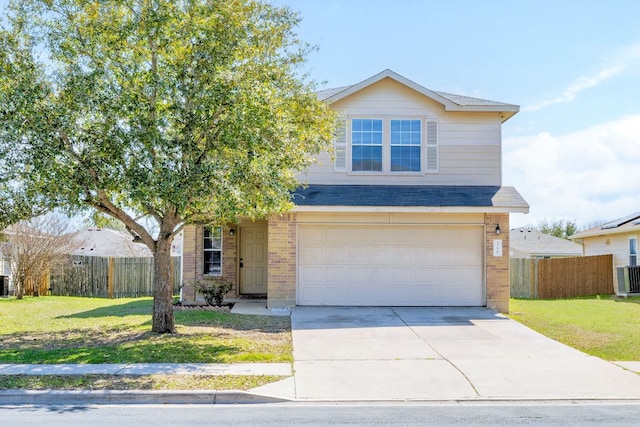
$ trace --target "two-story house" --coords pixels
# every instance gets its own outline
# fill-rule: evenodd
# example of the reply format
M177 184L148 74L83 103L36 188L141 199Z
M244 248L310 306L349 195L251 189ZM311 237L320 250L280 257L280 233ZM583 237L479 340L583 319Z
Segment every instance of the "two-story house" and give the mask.
M295 207L288 213L272 216L261 221L242 221L238 224L191 226L184 229L183 275L183 303L195 302L197 296L192 283L197 280L218 279L233 282L235 295L265 295L270 308L300 305L383 306L485 306L508 312L509 295L509 213L527 213L529 206L514 188L502 186L501 126L518 111L518 106L429 90L387 69L358 84L317 93L342 117L336 137L333 157L328 153L319 156L317 163L300 176L301 187L291 196Z

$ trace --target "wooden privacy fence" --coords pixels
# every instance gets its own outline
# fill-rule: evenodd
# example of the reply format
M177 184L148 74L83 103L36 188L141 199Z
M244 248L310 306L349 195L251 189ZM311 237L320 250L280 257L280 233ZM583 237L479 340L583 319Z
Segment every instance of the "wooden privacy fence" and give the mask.
M545 259L510 259L510 280L512 297L549 299L558 298L565 298L603 294L614 294L613 273L613 255L601 255L597 256Z
M154 271L153 258L145 257L112 257L72 256L51 274L50 283L51 294L62 296L79 296L113 298L153 296L153 277ZM181 266L180 257L172 257L173 271L174 294L178 294L180 287L180 272Z

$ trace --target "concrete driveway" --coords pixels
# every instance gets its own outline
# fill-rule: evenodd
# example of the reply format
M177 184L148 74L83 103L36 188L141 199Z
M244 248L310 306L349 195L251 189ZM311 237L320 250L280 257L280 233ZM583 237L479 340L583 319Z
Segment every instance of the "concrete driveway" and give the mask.
M585 354L547 338L491 310L482 308L365 308L343 307L295 307L291 315L294 353L294 394L298 400L422 400L497 399L640 399L640 376L611 363Z

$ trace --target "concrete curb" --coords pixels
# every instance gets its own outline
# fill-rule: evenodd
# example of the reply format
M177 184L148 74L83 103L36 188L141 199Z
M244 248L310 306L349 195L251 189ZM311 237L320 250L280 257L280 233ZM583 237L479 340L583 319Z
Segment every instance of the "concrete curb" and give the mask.
M166 391L158 390L75 390L71 391L51 390L0 390L0 405L56 405L79 404L254 404L288 402L289 400L282 398L253 394L245 391L185 390Z

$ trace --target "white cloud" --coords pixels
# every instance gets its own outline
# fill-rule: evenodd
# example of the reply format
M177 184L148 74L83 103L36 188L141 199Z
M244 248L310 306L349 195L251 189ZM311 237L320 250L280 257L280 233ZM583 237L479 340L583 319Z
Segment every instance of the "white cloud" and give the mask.
M512 226L535 224L539 219L546 218L575 220L580 225L598 219L611 220L640 210L640 180L638 176L640 161L640 113L597 125L565 136L556 136L546 133L523 137L506 138L503 142L504 152L504 184L515 186L532 207L529 215L512 215Z
M539 110L551 105L566 103L574 100L582 92L588 89L595 87L608 80L628 70L640 68L640 44L633 44L622 47L611 55L606 65L602 66L600 70L594 73L581 76L566 86L562 93L555 97L525 106L522 110L531 112Z
M627 68L625 65L617 65L602 70L592 75L586 76L582 76L572 83L568 85L565 89L559 96L523 107L523 111L536 111L553 104L567 103L575 99L579 93L587 89L594 87L616 75L619 74Z

